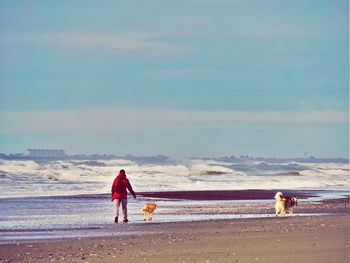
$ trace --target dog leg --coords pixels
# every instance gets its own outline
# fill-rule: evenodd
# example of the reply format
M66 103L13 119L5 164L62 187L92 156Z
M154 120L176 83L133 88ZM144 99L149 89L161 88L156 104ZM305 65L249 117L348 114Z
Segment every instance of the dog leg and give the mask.
M286 211L284 209L281 213L282 217L285 217Z
M152 221L152 213L149 213L149 221Z
M275 214L277 218L279 215L282 216L282 211L278 206L275 210Z
M146 221L146 212L144 212L144 221Z

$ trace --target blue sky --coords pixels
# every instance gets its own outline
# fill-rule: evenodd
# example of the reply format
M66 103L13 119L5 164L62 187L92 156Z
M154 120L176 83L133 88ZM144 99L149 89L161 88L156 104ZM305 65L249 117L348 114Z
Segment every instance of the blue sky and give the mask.
M272 1L235 1L231 0L207 1L203 0L169 1L151 0L147 1L0 1L0 152L23 152L29 148L63 148L69 153L105 153L146 155L159 153L176 157L238 155L294 157L303 156L304 152L320 157L348 157L348 103L348 1Z

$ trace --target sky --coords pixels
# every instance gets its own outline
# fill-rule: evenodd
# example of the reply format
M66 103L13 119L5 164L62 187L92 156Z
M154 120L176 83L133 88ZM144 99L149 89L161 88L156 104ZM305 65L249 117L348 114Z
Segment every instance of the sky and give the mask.
M30 148L64 149L68 154L93 153L148 155L162 154L177 157L203 157L235 155L290 157L314 156L319 157L348 157L349 153L349 39L349 5L347 0L265 0L209 0L89 1L67 0L57 1L18 1L2 0L0 7L0 153L21 153Z

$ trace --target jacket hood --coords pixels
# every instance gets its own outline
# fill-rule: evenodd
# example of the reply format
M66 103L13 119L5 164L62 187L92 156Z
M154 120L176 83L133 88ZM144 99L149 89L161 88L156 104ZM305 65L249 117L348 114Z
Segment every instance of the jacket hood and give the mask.
M126 178L126 175L125 170L121 169L123 170L120 170L118 177L119 178Z

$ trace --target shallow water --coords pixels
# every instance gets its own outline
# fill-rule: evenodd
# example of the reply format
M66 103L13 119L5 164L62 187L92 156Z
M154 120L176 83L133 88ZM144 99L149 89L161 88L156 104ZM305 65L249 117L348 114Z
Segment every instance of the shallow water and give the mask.
M80 238L88 237L109 236L116 236L136 234L138 235L149 234L149 232L145 232L138 229L135 230L124 227L124 224L115 225L112 221L107 224L98 224L84 227L48 229L31 229L25 230L15 229L10 231L8 230L0 230L0 244L10 243L14 243L22 241L36 240L66 238L73 238L71 237ZM274 218L275 214L199 214L193 214L191 215L163 215L152 222L140 220L136 221L131 221L128 225L139 224L165 223L168 222L185 222L209 220L228 219L266 218ZM310 216L319 216L325 214L319 213L298 213L297 215L293 215L293 217Z
M18 198L6 198L0 199L0 240L6 231L48 230L49 231L70 228L79 229L98 228L104 225L113 224L114 217L113 212L114 207L108 195L93 195L89 196L65 196ZM262 217L274 216L274 203L273 199L267 200L207 200L200 201L196 200L184 200L147 198L139 196L138 199L128 198L128 216L131 224L136 223L143 223L143 215L140 210L145 202L154 201L158 206L153 216L154 222L168 222L202 220L218 219L237 218ZM212 207L216 207L226 204L238 204L243 204L260 203L267 207L271 207L271 214L245 214L210 213L204 212L198 213L182 212L181 207L191 206ZM309 198L310 201L315 201L327 198L336 198L344 196L347 192L337 191L320 191L318 196ZM122 218L122 213L120 210L120 218Z

